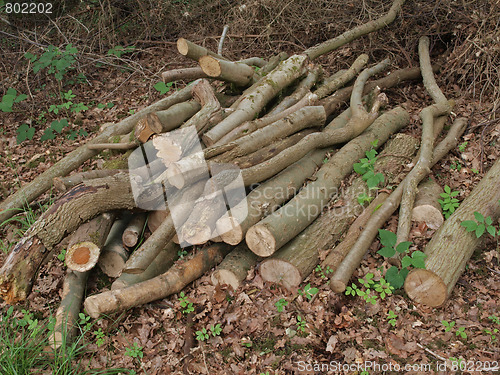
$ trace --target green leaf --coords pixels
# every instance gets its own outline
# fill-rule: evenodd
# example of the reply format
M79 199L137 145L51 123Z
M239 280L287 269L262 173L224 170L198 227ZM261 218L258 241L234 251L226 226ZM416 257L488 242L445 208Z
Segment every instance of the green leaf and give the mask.
M402 268L406 268L412 265L412 258L409 256L404 256L401 262L401 266Z
M25 94L20 94L14 101L14 103L18 103L26 99L27 97L27 95Z
M485 218L485 224L490 225L492 225L493 221L491 217L492 216L489 216Z
M68 120L66 119L62 119L59 121L55 120L51 123L50 128L58 133L61 133L64 127L68 126Z
M45 129L44 133L41 138L41 141L50 140L48 139L53 139L55 138L55 134L53 133L52 129L48 128L46 129Z
M397 238L396 234L387 230L379 229L379 235L382 245L389 247L394 247L395 243L396 245Z
M475 221L469 220L468 220L461 222L461 224L460 225L464 227L467 231L467 232L471 232L475 231L477 227L477 223Z
M382 247L377 253L384 257L388 258L393 257L396 253L396 252L393 247Z
M492 236L495 237L496 233L496 231L495 227L491 226L488 226L487 229L488 233Z
M362 163L355 163L353 166L354 171L359 174L361 175L365 175L363 174L366 173L367 169L364 167Z
M395 249L397 252L402 254L407 252L411 243L412 242L406 241L399 243L395 248Z
M427 256L427 255L420 251L414 251L412 254L412 263L413 267L418 268L425 269L425 260Z
M405 268L400 271L398 269L396 266L393 266L387 270L385 277L388 282L396 289L397 289L401 288L404 284L405 279L409 271Z
M162 95L165 94L170 91L170 87L167 87L165 83L166 82L160 81L154 85L154 88L162 94Z
M451 192L451 188L447 185L445 185L444 189L445 193L450 194Z
M485 225L481 223L481 224L478 225L475 232L477 238L479 238L484 234L485 230Z
M474 215L475 217L478 222L483 223L484 223L484 216L480 213L476 211L475 210Z

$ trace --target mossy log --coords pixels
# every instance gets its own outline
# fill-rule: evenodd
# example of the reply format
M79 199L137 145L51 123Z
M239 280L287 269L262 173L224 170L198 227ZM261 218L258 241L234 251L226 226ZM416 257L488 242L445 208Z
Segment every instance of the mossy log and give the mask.
M413 269L406 278L404 288L409 297L416 302L435 307L441 306L450 296L457 281L465 269L468 261L483 239L477 237L475 232L468 232L461 224L467 220L476 221L475 212L479 213L485 218L490 217L492 222L496 222L500 216L500 161L497 160L479 183L457 209L444 223L434 235L423 251L428 256L425 260L425 269Z

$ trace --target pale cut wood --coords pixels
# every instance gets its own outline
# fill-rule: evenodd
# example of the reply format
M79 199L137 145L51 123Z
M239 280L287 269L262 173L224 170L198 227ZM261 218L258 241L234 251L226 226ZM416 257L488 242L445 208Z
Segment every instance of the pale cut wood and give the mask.
M242 244L238 246L227 255L222 262L211 275L211 280L213 285L227 285L232 286L233 290L237 290L246 277L249 270L256 265L258 258L255 254L248 249L246 245Z
M412 213L412 220L418 222L423 222L431 229L436 230L443 224L444 220L440 203L439 204L438 199L441 199L440 194L444 192L441 186L431 179L421 182L418 187L418 192L415 199L415 204Z
M102 250L97 264L100 268L107 276L117 278L120 274L128 258L129 254L122 241L122 235L132 217L129 215L122 215L124 216L114 221Z
M239 86L246 86L251 82L255 72L253 68L243 63L220 60L208 55L199 58L199 63L204 73L210 77L213 78L233 83Z
M137 213L139 214L134 215L123 232L122 239L123 245L130 247L134 247L138 242L140 236L143 230L146 219L146 214L142 213Z

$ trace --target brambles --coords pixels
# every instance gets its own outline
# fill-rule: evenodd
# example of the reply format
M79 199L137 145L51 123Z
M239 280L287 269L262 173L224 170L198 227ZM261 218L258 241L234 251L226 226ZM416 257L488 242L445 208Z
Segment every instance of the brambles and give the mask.
M365 153L366 158L361 158L359 163L355 163L353 166L354 171L362 176L363 180L366 181L367 185L369 189L373 189L377 188L379 184L384 182L384 175L381 173L374 173L374 165L377 159L377 151L373 148ZM372 147L376 147L378 140L372 141Z
M35 128L31 127L30 126L26 124L23 124L16 130L17 134L16 140L18 145L19 144L26 140L31 140L33 137L35 133Z
M14 103L18 103L26 99L28 95L24 94L21 94L17 95L17 91L13 88L8 88L6 94L3 95L2 100L0 103L0 110L3 112L12 112L13 110L12 108Z
M52 45L48 46L43 54L39 57L36 55L29 52L25 53L24 57L28 59L33 65L32 69L35 74L42 70L47 68L47 74L54 74L55 78L59 81L63 80L64 75L74 68L72 65L77 61L75 56L78 51L70 42L63 51Z

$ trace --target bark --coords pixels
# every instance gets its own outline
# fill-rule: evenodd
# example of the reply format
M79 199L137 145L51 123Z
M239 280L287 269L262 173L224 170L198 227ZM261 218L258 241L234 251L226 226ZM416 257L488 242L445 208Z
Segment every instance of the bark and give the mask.
M266 76L247 94L242 95L234 111L227 117L216 125L203 136L204 143L209 146L215 143L226 134L245 121L252 120L272 98L278 94L280 90L292 83L296 79L301 76L306 62L306 56L294 55L283 62L275 69Z
M397 243L403 242L408 240L411 227L413 208L418 184L427 174L432 158L434 139L433 131L435 119L437 116L449 115L454 105L454 102L448 102L435 81L429 55L429 39L421 36L419 44L419 57L424 86L434 100L436 105L427 107L422 110L420 116L422 120L422 142L418 161L405 181L404 190L399 215L397 234Z
M356 77L367 63L369 58L367 54L362 54L357 58L349 69L339 75L334 75L332 79L328 80L320 87L314 92L317 96L319 100L329 95L337 90Z
M146 143L153 134L158 134L162 132L162 125L157 115L150 113L138 121L134 132L134 136L137 141L141 143Z
M362 36L380 29L386 26L394 21L404 2L404 0L395 0L392 5L387 14L375 20L370 21L345 32L337 37L333 38L313 47L312 47L303 52L309 59L313 60L324 54L328 53Z
M161 251L170 241L176 232L176 227L179 228L189 216L193 208L195 202L202 192L204 186L203 182L199 182L185 189L181 192L179 197L174 198L173 200L169 198L169 204L170 214L144 243L136 250L132 254L129 258L124 268L123 272L128 273L140 273L147 269Z
M59 192L64 193L68 190L81 183L85 180L87 180L106 177L114 175L118 173L123 173L127 171L120 169L105 169L103 170L94 170L73 174L69 176L65 177L54 177L53 182L54 188Z
M429 179L420 183L418 186L418 192L415 199L415 204L412 213L412 221L423 222L430 228L436 230L444 223L441 206L438 201L443 190L440 185L433 180Z
M180 291L188 284L202 276L203 274L222 261L225 255L229 253L231 247L226 244L214 244L198 251L196 255L182 263L172 267L166 272L152 279L121 289L117 289L88 297L84 302L85 309L90 316L97 319L100 315L123 310L169 296Z
M207 76L216 79L233 83L238 86L245 86L252 82L255 71L253 68L243 63L220 60L211 56L208 55L200 57L199 61L200 67Z
M179 80L184 80L189 81L201 78L208 78L208 75L199 67L194 67L190 68L173 69L162 73L162 78L165 83L173 82Z
M233 290L237 290L241 284L246 278L249 270L256 265L258 258L255 254L248 249L246 245L243 244L238 246L227 255L222 262L211 275L211 280L213 285L227 285L232 286Z
M49 341L50 345L55 349L70 344L72 340L76 335L78 330L78 321L87 282L89 271L83 273L75 271L68 270L64 279L61 302L56 312L55 319L55 325Z
M353 115L348 124L341 129L331 130L327 127L323 131L309 135L295 145L290 147L271 159L260 164L242 171L243 178L247 186L254 183L260 182L274 175L307 154L310 150L321 148L329 147L335 144L347 142L362 133L378 116L378 104L374 105L369 114L364 108L362 101L362 97L363 87L368 77L384 69L388 65L389 61L385 60L374 67L365 70L360 74L355 83L351 98L351 109Z
M381 145L388 139L391 134L403 127L409 122L409 116L407 112L398 107L378 118L363 134L351 141L343 147L326 163L321 167L316 176L316 180L311 182L304 188L287 204L249 229L246 235L246 240L249 248L259 256L270 256L309 225L322 211L326 204L336 193L341 181L352 169L353 164L358 160L363 157L365 152L370 148L372 142L377 139Z
M315 85L318 80L322 70L318 67L314 67L309 69L307 74L305 78L301 80L295 89L292 94L282 99L264 118L273 116L280 113L290 107L294 105L301 100L304 96L310 92L311 88Z
M209 50L204 47L198 45L183 38L179 38L177 41L177 48L179 53L184 56L198 62L201 57L208 55L221 60L227 60L226 58Z
M288 58L288 54L285 52L280 52L280 53L271 57L268 62L258 73L263 77L265 76L273 70L278 66L280 62L284 61Z
M161 249L159 253L144 272L136 274L127 273L123 273L115 280L111 286L111 290L120 289L151 279L167 271L174 263L178 259L180 247L176 244L171 242Z
M40 265L48 253L66 234L73 231L86 221L91 219L101 213L114 210L135 208L135 202L132 194L128 174L119 173L109 177L89 180L73 188L57 201L35 222L22 239L18 242L5 261L0 271L0 294L6 302L13 303L25 300L31 289L33 279Z
M335 197L329 204L332 208L321 215L310 225L285 245L269 259L275 259L276 271L261 271L262 276L267 280L281 283L288 288L292 289L298 287L297 280L302 281L318 263L319 255L332 249L327 257L321 264L323 271L328 266L334 271L346 255L349 248L348 244L355 238L354 234L359 227L364 226L364 222L381 202L380 201L385 193L380 193L364 212L363 207L356 198L361 194L372 195L361 177L357 177L345 191ZM387 184L393 184L398 175L404 168L407 162L416 152L418 145L416 138L403 134L397 134L394 138L388 141L383 150L379 155L375 164L375 171L383 173ZM295 253L296 262L284 261L281 257L281 253L285 259ZM334 247L348 228L351 227L343 242ZM309 254L301 258L299 254ZM356 217L363 212L357 219Z
M268 63L269 62L259 57L251 57L242 60L238 60L237 63L242 63L251 66L255 66L259 68L264 68Z
M65 261L68 268L74 271L81 272L89 271L97 264L102 248L107 238L115 217L115 214L104 213L83 224L73 233L66 252Z
M461 225L463 221L476 219L473 213L478 212L485 217L490 217L494 223L500 216L500 162L498 159L471 193L437 231L425 248L424 252L427 256L425 263L426 269L415 269L410 272L405 282L404 288L409 297L416 302L435 307L441 306L450 295L457 281L465 269L468 261L481 242L481 238L477 238L474 232L469 232ZM452 238L453 245L449 244Z
M378 228L379 230L395 211L399 205L402 196L404 183L400 183L380 208L372 215L365 228L347 256L339 266L337 270L331 277L330 286L333 291L339 293L344 292L347 284L354 271L359 265L365 254L378 233ZM455 121L446 137L434 149L431 167L436 163L458 144L458 139L465 130L467 123L466 119L460 118Z
M323 125L325 121L324 109L320 106L314 106L312 107L305 107L299 110L288 117L280 120L266 127L228 144L222 147L230 149L229 150L213 157L209 160L219 163L227 163L232 162L235 158L250 154L268 145L273 142L303 129L313 127L317 127ZM205 161L211 151L210 149L205 149L202 155L198 153L172 164L169 168L166 173L167 178L170 184L180 188L199 179L206 171L206 166Z
M119 276L128 258L129 254L122 241L122 234L129 224L131 217L127 215L123 217L115 220L104 245L98 261L98 265L103 272L108 276L114 278Z
M122 232L122 241L123 245L131 248L135 246L138 242L140 236L143 230L146 219L146 214L142 213L138 213L131 219L127 226Z
M168 216L169 214L169 210L167 209L165 210L157 210L150 212L148 216L147 223L148 228L151 232L151 233L155 231Z
M199 102L195 100L190 100L180 103L176 104L172 106L166 110L156 112L156 116L157 115L162 125L162 129L161 133L165 133L169 131L173 130L179 127L182 123L190 118L200 110L201 106Z
M234 140L253 132L258 129L260 129L277 121L291 115L298 110L306 106L310 106L314 104L317 98L315 94L309 93L296 103L280 112L273 115L269 115L255 120L246 122L242 124L221 138L220 141L222 143L227 143Z
M102 133L84 145L77 148L37 177L31 182L20 189L14 194L5 199L0 205L0 222L3 222L18 212L27 203L31 202L50 188L55 177L64 176L84 163L85 161L98 154L98 151L89 149L86 145L95 144L107 141L112 136L125 134L130 132L140 119L144 117L146 114L166 109L172 105L188 100L191 96L191 87L186 87L159 101L149 106L114 125L109 126L104 129Z

